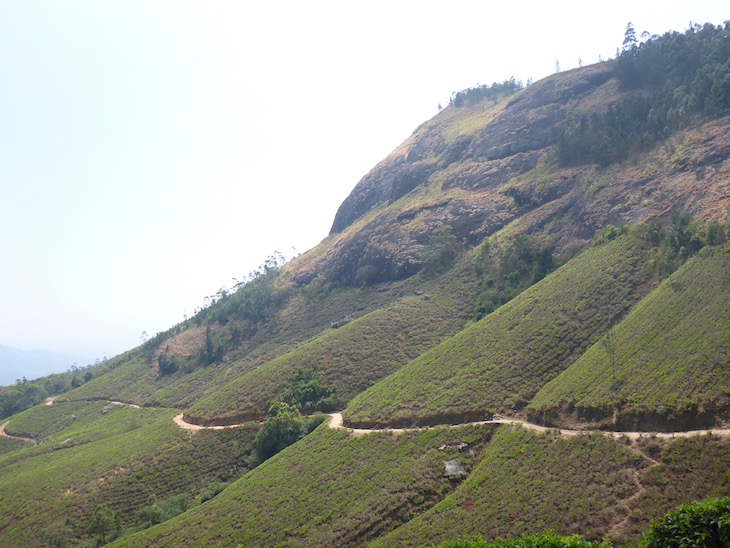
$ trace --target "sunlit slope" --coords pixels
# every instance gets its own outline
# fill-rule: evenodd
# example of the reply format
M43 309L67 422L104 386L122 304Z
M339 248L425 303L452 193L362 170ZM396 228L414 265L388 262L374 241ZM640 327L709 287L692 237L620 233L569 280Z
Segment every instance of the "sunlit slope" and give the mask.
M194 435L177 427L172 420L175 410L163 409L136 409L126 406L111 406L106 402L87 403L70 402L32 408L10 419L7 432L36 437L40 443L0 455L0 546L43 546L48 539L60 535L72 543L88 539L87 526L97 504L107 504L118 516L122 525L127 526L136 522L135 510L147 503L149 496L156 495L159 499L182 493L188 494L190 501L206 486L222 479L234 479L242 473L243 463L252 449L258 425L222 431L200 432Z
M596 433L570 438L561 438L553 433L539 434L505 426L495 434L470 476L451 494L431 509L374 542L373 546L417 546L459 537L468 538L479 535L486 539L509 538L549 530L565 534L578 533L589 539L611 538L621 541L618 545L636 546L640 534L650 522L680 504L707 497L727 495L730 489L724 478L730 465L730 447L726 439L706 436L660 442L647 437L634 446Z
M264 415L270 405L293 380L299 370L311 370L317 373L320 385L334 391L334 400L339 408L344 406L351 398L392 373L422 353L461 330L471 314L477 286L472 254L466 254L464 258L444 274L433 280L418 282L418 278L402 286L401 297L391 305L371 312L337 329L328 329L293 351L278 357L231 382L186 410L186 417L194 422L234 422Z
M262 464L208 503L140 534L120 540L117 545L134 546L207 545L212 544L254 546L342 546L359 545L395 528L436 503L455 487L454 481L444 477L445 460L458 459L470 471L495 427L487 426L405 433L398 435L387 433L353 437L343 430L333 430L322 425L310 435Z
M604 344L598 342L565 371L541 389L528 407L532 415L548 420L564 411L588 420L606 418L618 426L629 428L637 421L642 425L642 412L649 414L668 428L681 428L714 423L715 413L725 411L730 390L730 252L722 247L707 247L690 260L639 303L615 329L615 349L612 356ZM691 424L685 424L683 414L692 418Z
M566 368L609 327L625 315L647 290L648 275L643 267L646 244L632 236L626 235L610 243L589 249L490 315L410 363L362 394L353 399L345 415L346 423L354 425L432 423L480 418L491 411L507 411L524 407L544 384Z
M113 359L117 363L114 369L70 392L65 397L78 400L100 399L121 400L143 405L185 408L216 389L281 355L285 354L328 328L331 323L349 315L356 318L367 313L367 309L376 309L388 305L399 298L398 292L380 291L373 287L337 288L327 290L305 287L295 291L268 320L253 323L234 314L220 313L226 302L213 305L205 312L211 319L198 326L192 318L165 334L157 345L147 353L146 344L124 356ZM207 364L203 358L206 347L206 333L208 326L213 340L223 342L225 349L222 356L212 364ZM167 351L181 360L180 370L172 374L160 376L158 364L160 353Z

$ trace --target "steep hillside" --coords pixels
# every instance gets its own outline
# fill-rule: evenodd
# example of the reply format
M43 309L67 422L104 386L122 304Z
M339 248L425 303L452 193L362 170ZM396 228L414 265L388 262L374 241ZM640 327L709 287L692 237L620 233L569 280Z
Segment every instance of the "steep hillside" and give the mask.
M209 485L238 478L245 470L245 459L253 450L253 441L259 425L223 431L202 432L192 436L171 422L176 410L156 409L137 409L122 405L111 405L107 402L72 402L38 406L11 419L7 429L8 433L33 437L39 444L0 455L0 488L3 510L0 519L0 537L4 546L34 546L55 545L53 539L65 546L89 538L87 528L96 507L103 504L115 512L122 526L134 525L138 519L136 512L144 507L152 495L162 500L179 494L186 505L193 506L195 500Z
M250 546L345 546L360 545L392 529L433 505L454 489L456 482L444 476L444 462L457 458L467 470L473 467L481 448L490 438L493 426L445 429L396 435L387 433L353 437L343 430L332 430L323 425L307 438L288 448L254 470L206 505L143 533L118 541L121 546L157 546L192 543L202 545L213 543Z
M638 304L612 332L615 341L608 345L599 341L567 369L540 390L530 404L528 413L546 423L564 422L566 418L560 411L580 420L595 421L606 420L602 424L613 429L680 429L714 424L719 417L727 412L727 397L730 390L730 378L727 367L730 359L730 253L724 248L705 248Z
M699 437L663 442L648 437L633 446L595 434L566 439L552 434L533 434L518 428L503 427L493 438L473 472L456 490L437 505L372 544L376 546L416 546L458 537L469 538L477 534L488 540L517 537L549 529L564 534L580 533L591 539L613 539L616 545L636 546L638 537L651 521L685 501L712 496L725 496L730 490L724 478L730 464L728 441L710 437Z
M728 426L730 263L730 29L708 25L628 45L618 59L551 76L524 88L515 80L464 90L362 179L337 212L330 234L316 247L286 264L276 254L235 288L216 292L193 316L125 353L86 370L0 390L4 427L0 431L0 546L82 545L115 539L123 545L417 545L458 536L517 536L552 529L632 546L650 521L686 501L729 493L730 430L673 439L648 432L542 432L539 425L460 424L496 414L582 430L687 430L710 424ZM311 432L299 414L342 410L347 426L390 427L386 432L357 432L323 425ZM392 431L392 426L435 425L421 430Z
M471 256L467 255L464 259L433 280L416 277L400 288L398 300L389 305L370 312L336 329L327 329L292 351L278 357L229 383L219 390L195 404L186 411L186 417L197 423L229 423L263 416L272 402L294 381L298 372L304 370L314 372L322 388L333 391L327 410L342 409L352 397L393 372L425 351L460 331L469 319L476 296L476 277Z
M524 407L544 384L559 374L607 329L620 319L648 290L649 275L643 268L648 246L635 237L625 236L605 245L591 248L498 310L432 350L352 400L345 415L346 423L357 426L385 424L430 424L478 419L492 412L513 412Z

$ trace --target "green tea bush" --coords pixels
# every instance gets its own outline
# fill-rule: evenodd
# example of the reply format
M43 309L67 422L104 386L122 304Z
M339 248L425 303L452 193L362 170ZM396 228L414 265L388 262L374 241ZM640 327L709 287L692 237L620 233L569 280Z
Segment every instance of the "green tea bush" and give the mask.
M677 511L670 513L654 524L642 540L642 546L649 548L688 547L723 547L730 546L730 497L718 499L711 499L681 506Z

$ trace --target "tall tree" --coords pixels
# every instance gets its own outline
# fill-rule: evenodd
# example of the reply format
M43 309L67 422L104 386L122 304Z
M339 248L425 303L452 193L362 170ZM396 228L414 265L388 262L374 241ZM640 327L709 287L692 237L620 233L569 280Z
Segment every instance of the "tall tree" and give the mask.
M632 23L630 21L627 25L622 46L622 51L629 51L637 47L637 40L635 30Z

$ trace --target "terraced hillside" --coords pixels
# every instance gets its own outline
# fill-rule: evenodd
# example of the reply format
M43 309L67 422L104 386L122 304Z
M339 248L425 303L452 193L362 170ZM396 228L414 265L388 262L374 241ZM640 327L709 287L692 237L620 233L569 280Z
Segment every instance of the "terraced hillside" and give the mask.
M537 531L551 530L564 534L579 533L590 539L612 538L616 545L636 546L641 531L646 530L648 523L686 500L726 495L730 490L724 478L730 464L727 438L699 437L664 442L648 437L633 445L593 433L565 440L554 434L533 434L518 428L503 427L496 433L473 472L457 489L437 505L375 542L372 546L418 546L459 536L468 538L478 534L488 540L517 537Z
M372 388L353 399L344 415L346 423L355 426L391 424L433 424L477 419L494 412L512 412L522 409L545 383L562 372L607 329L619 321L648 290L650 276L643 268L648 246L636 238L627 235L606 245L591 248L498 310L432 350L424 354Z
M713 424L727 412L728 391L730 387L730 373L727 367L730 355L730 255L725 248L705 248L641 301L613 331L614 349L598 342L574 363L540 390L530 404L528 413L546 423L565 423L566 415L585 421L604 421L599 424L616 429L686 428Z
M4 546L43 546L56 541L63 545L74 544L87 536L87 528L96 506L104 504L117 514L121 526L133 526L138 520L137 511L145 506L152 495L162 500L177 495L190 507L198 496L214 483L235 479L246 471L246 458L251 453L258 425L222 431L205 431L192 436L172 423L176 409L138 409L106 402L73 402L37 406L11 419L7 429L8 434L32 437L39 441L37 446L26 446L0 454L0 490L3 494L0 534Z
M445 428L422 433L406 433L398 436L389 433L352 437L344 430L332 430L323 425L305 439L289 447L245 476L208 504L157 527L120 541L119 546L157 546L190 542L202 545L221 542L225 545L268 546L278 545L335 546L359 545L390 530L436 503L455 487L456 483L444 476L444 461L458 459L468 471L473 467L481 448L490 438L493 427Z

